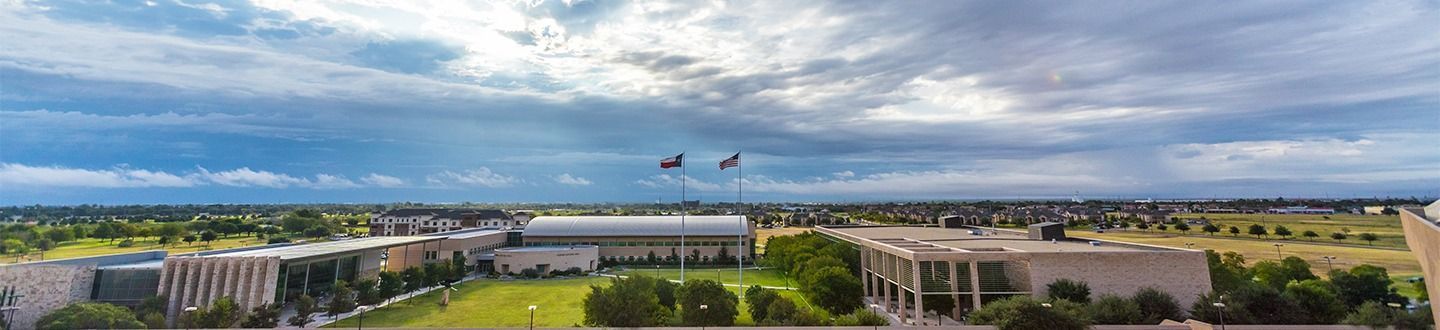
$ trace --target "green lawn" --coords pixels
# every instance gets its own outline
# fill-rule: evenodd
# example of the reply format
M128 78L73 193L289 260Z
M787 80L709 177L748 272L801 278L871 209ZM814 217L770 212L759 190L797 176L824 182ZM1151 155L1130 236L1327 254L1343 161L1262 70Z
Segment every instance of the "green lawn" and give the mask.
M747 269L744 273L745 286L755 285L783 287L794 287L793 282L788 284L784 275L777 270L769 269L759 270ZM733 268L702 268L696 269L686 268L686 279L699 279L718 280L725 284L738 284L737 270ZM675 280L679 280L679 268L662 268L658 270L641 266L632 266L629 270L618 272L618 275L641 275L653 277L658 277Z
M383 327L524 327L528 325L529 317L528 305L538 306L535 319L536 327L570 327L583 322L582 298L589 292L589 285L593 283L605 285L611 281L607 278L587 278L548 280L526 280L506 281L483 279L467 282L457 286L458 292L452 293L450 306L439 306L440 291L432 292L367 313L365 318L366 326ZM334 328L355 327L358 319L353 317L327 326Z
M163 249L168 251L172 254L222 249L265 244L265 240L258 240L251 236L232 235L228 238L221 238L207 244L200 242L189 244L182 242L162 248L158 243L158 239L153 237L146 239L137 239L132 247L117 247L122 240L118 239L112 243L110 240L90 238L74 241L60 243L55 249L43 252L43 258L47 260L93 256ZM37 261L41 259L41 252L33 251L20 261ZM17 260L12 254L0 259L0 264L13 263Z
M439 292L432 292L367 313L365 319L366 326L381 327L437 327L450 328L473 327L528 327L529 312L527 306L538 305L535 321L536 327L570 327L581 324L583 320L583 298L589 291L590 284L608 285L610 278L588 277L584 278L552 280L525 280L505 281L485 279L470 281L457 286L458 292L452 293L450 306L443 307L438 305L440 298ZM747 326L754 324L747 312L747 305L742 298L735 325ZM810 306L797 291L780 291L781 295L801 306ZM348 328L357 326L358 319L353 317L325 326L329 328ZM817 315L824 318L831 317L825 311L811 308ZM678 324L678 320L672 319L672 323Z

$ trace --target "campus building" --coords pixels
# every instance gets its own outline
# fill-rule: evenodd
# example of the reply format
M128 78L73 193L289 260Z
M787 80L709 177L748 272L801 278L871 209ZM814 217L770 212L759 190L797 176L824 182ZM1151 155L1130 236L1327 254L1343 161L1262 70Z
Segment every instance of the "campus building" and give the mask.
M453 209L431 208L412 208L410 209L398 209L371 215L370 223L370 236L406 236L486 227L501 228L523 226L525 222L516 220L503 210L485 209ZM524 218L529 219L527 214Z
M597 246L589 245L569 245L565 246L540 246L505 248L494 250L494 269L501 274L520 273L525 269L533 269L539 274L545 274L554 271L563 271L576 268L586 272L595 270L598 265L599 255Z
M686 216L683 225L680 216L541 216L531 220L524 229L523 240L525 246L586 245L598 246L598 256L604 260L620 262L645 260L652 252L657 258L669 260L677 256L692 258L697 255L701 261L711 260L722 254L733 257L738 256L749 260L755 254L754 225L742 216ZM685 251L681 251L681 238L682 226L685 234Z
M1436 297L1440 292L1440 199L1423 208L1400 208L1399 213L1407 245L1419 261L1424 275L1426 289L1431 297ZM1436 320L1440 320L1440 308L1432 308L1431 312Z
M465 259L466 270L471 271L478 267L483 271L490 271L495 249L510 246L520 246L520 236L518 231L483 228L476 228L454 231L426 234L427 237L438 237L444 239L433 244L418 246L405 245L388 249L387 268L397 270L412 267L422 266L427 263L440 262L451 262L456 259Z
M331 290L336 280L352 281L376 277L383 268L383 251L393 247L412 245L415 249L436 248L444 237L425 236L377 237L307 244L275 244L168 256L164 250L26 263L0 266L0 286L13 286L23 296L18 302L19 310L14 321L17 328L33 328L38 318L74 302L94 301L133 306L150 297L163 296L168 298L167 319L172 320L187 306L207 306L222 297L231 297L242 310L277 301L288 302L303 294L322 296Z
M1094 294L1130 295L1141 288L1152 287L1171 293L1182 306L1191 306L1197 296L1212 290L1204 251L1105 241L1069 239L1050 230L1051 226L1038 224L1031 227L1035 239L1024 233L974 228L900 227L890 226L840 226L816 228L816 232L855 245L860 251L864 295L871 301L898 315L902 322L925 323L924 306L921 297L935 295L947 297L955 301L954 315L962 315L988 302L1014 295L1046 296L1046 285L1062 278L1086 282Z

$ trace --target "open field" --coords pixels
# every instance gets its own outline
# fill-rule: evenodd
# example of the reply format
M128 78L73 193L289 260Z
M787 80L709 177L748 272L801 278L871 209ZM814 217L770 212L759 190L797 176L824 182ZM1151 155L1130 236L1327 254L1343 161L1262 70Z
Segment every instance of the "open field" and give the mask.
M807 227L784 227L780 228L756 228L756 244L757 253L764 253L764 246L770 237L779 236L796 235L810 231L811 229Z
M745 286L756 285L782 287L794 287L793 283L789 283L781 272L772 269L756 270L747 269L744 273ZM699 279L718 280L725 284L738 284L737 272L736 268L703 268L693 269L687 268L686 279ZM616 273L625 276L640 275L675 280L679 280L679 268L673 268L647 269L643 266L633 266L628 270Z
M584 315L582 302L591 284L608 285L610 278L588 277L574 279L505 281L484 279L467 282L457 286L458 292L452 293L450 306L439 306L440 292L436 291L418 296L409 301L400 302L365 314L366 326L383 327L432 327L439 328L476 327L525 327L529 325L528 305L538 306L535 316L535 326L540 327L572 327L582 323ZM736 325L754 325L746 311L747 306L742 298ZM327 326L329 328L352 328L357 326L358 319L353 317ZM797 292L781 291L781 295L801 306L809 306ZM820 317L830 317L823 310L813 309Z
M130 247L117 247L122 240L118 239L112 244L109 240L90 238L60 243L57 247L43 254L45 260L84 257L162 249L172 254L222 249L265 244L266 240L258 240L252 236L243 236L233 235L228 238L219 238L208 245L199 241L189 244L182 242L162 248L158 243L158 239L153 237L147 240L136 240L134 245ZM41 254L37 251L31 253L20 261L39 261ZM13 255L0 258L0 264L13 263L17 260Z
M1399 216L1391 216L1339 214L1333 215L1295 215L1273 214L1209 214L1187 213L1174 216L1183 219L1197 219L1203 217L1225 230L1232 226L1242 229L1242 236L1251 224L1262 224L1272 233L1276 225L1283 225L1295 234L1290 239L1309 240L1299 235L1310 229L1320 235L1315 241L1336 242L1329 238L1332 233L1349 231L1349 238L1341 242L1347 244L1370 245L1358 237L1361 233L1374 233L1379 239L1373 242L1374 246L1406 248ZM1191 233L1202 233L1199 226L1192 226Z

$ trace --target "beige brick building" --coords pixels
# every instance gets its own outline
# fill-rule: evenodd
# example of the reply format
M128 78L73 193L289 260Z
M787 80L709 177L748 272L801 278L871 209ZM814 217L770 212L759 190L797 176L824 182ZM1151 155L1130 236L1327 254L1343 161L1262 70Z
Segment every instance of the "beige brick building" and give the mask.
M1424 273L1426 290L1431 297L1436 297L1440 292L1440 201L1437 201L1424 208L1403 208L1399 210L1402 224L1407 244L1418 260ZM1440 308L1432 308L1432 313L1436 320L1440 320Z
M587 245L599 246L599 255L602 259L619 262L644 260L651 252L661 259L683 256L690 260L698 254L700 261L709 261L720 255L722 250L730 257L740 256L748 261L754 254L754 239L755 225L742 216L686 216L683 223L680 216L543 216L532 219L523 231L524 246ZM684 239L682 247L682 232Z
M1014 295L1045 296L1047 292L1046 285L1060 279L1083 281L1089 285L1093 297L1103 294L1130 295L1142 288L1151 287L1170 293L1183 306L1190 306L1199 295L1211 290L1205 254L1201 251L1105 241L1091 241L1060 238L1053 241L1031 239L1021 233L953 228L868 226L819 227L816 232L856 245L861 255L862 280L867 300L897 314L902 322L934 325L938 316L924 317L922 296L937 295L955 300L955 316L979 308L983 303Z

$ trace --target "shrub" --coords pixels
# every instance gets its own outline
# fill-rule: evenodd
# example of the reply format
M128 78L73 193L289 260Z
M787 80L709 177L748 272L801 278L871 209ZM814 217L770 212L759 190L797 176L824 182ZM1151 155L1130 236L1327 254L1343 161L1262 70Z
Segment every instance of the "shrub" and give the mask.
M833 326L885 326L889 325L888 321L886 318L868 310L857 310L854 313L843 315L835 319Z
M117 247L121 247L121 248L134 246L135 243L133 239L127 239L118 243Z
M1131 299L1139 306L1139 310L1141 315L1140 324L1158 324L1166 319L1178 321L1184 321L1184 316L1177 300L1170 294L1155 288L1147 287L1137 291Z
M267 244L269 244L290 243L291 241L289 238L285 237L272 237L267 240Z
M54 311L40 318L34 326L38 329L130 329L147 327L144 323L140 322L130 310L120 306L104 303L75 303Z
M1096 324L1141 324L1142 316L1140 309L1140 305L1132 300L1112 295L1101 295L1095 302L1087 306L1088 311Z
M1082 330L1088 328L1090 323L1083 310L1081 305L1065 300L1057 300L1049 302L1053 307L1043 307L1042 302L1027 296L1013 296L991 302L980 309L970 314L970 323L977 325L994 325L1000 330L1040 329L1055 330Z
M1051 299L1063 299L1078 303L1089 303L1091 290L1085 282L1066 279L1059 279L1047 285L1048 295Z
M521 270L520 274L522 278L532 279L540 277L538 270L531 268L526 268Z

